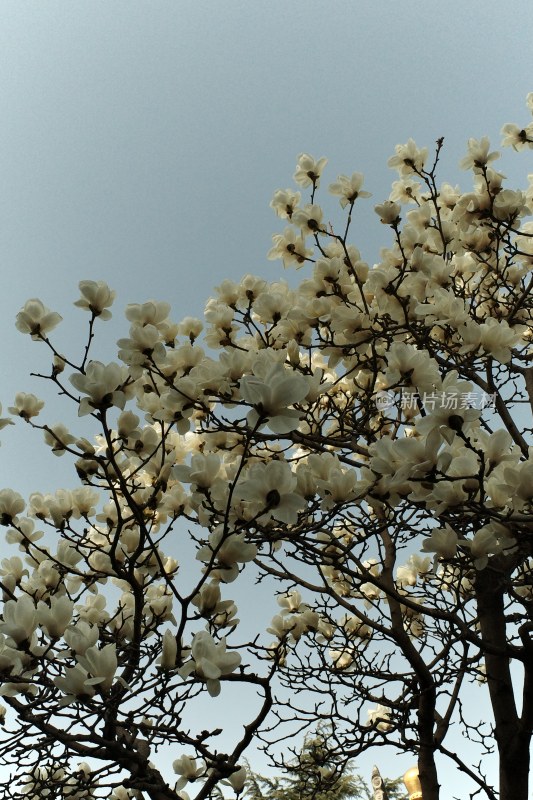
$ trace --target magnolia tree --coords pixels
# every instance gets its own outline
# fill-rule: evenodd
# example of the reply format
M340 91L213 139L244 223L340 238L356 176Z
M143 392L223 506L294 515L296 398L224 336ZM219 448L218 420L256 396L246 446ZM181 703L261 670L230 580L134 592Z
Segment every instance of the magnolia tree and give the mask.
M432 155L409 139L388 162L399 174L389 198L375 208L391 242L371 268L348 238L354 205L367 196L360 173L340 177L330 187L344 211L339 223L326 222L316 197L326 160L300 155L294 180L309 196L290 189L276 192L271 206L286 223L268 256L303 269L298 289L247 274L239 284L224 280L205 309L205 323L191 317L174 324L167 302L128 306L129 335L118 342L118 362L102 363L93 357L95 323L109 319L114 293L102 282L82 281L76 305L90 314L87 344L80 357L60 352L49 335L62 318L35 298L16 317L19 330L41 343L53 364L40 375L57 386L61 402L77 407L83 428L41 421L42 402L32 394L18 394L9 412L40 431L54 454L71 460L77 476L76 488L23 498L10 488L0 490L0 516L11 551L1 567L0 668L5 721L0 758L11 798L174 800L246 792L243 754L252 741L273 749L278 763L292 735L332 726L324 745L327 765L338 765L370 748L390 746L416 757L425 800L439 798L439 766L448 758L463 774L471 797L526 800L533 719L533 461L529 415L533 403L532 330L533 175L523 190L506 189L487 139L470 139L462 166L473 173L473 188L465 192L436 178L442 140ZM281 607L267 630L241 636L235 600L245 571L273 583ZM214 717L188 713L203 696L223 696L238 686L250 715L234 743L211 724ZM518 151L533 145L533 122L526 127L504 126L504 143ZM498 789L484 775L483 758L495 750L500 761ZM460 734L477 747L473 762L459 742ZM164 771L173 762L174 778Z

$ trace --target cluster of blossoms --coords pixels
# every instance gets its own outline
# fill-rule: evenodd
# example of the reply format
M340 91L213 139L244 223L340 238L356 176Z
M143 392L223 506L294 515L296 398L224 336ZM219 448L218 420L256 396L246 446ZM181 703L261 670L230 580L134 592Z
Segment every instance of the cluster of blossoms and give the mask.
M97 429L91 442L60 424L41 423L43 404L36 395L19 393L8 411L41 432L53 455L71 457L80 485L51 494L33 493L27 502L12 489L0 489L0 521L18 552L1 563L0 690L14 731L18 714L36 744L22 792L28 798L43 797L43 785L58 784L65 798L138 798L149 784L154 797L184 798L195 783L204 798L220 781L239 795L246 782L241 753L272 710L274 683L333 697L340 685L354 710L338 721L352 747L366 747L367 737L404 746L424 713L450 720L456 713L457 696L437 693L429 713L420 677L435 688L467 670L478 676L491 631L484 603L495 571L502 575L515 618L526 619L532 610L533 451L527 430L509 409L533 402L532 334L533 174L525 190L506 189L487 140L470 140L462 166L473 171L473 189L465 193L434 178L442 141L429 167L429 151L408 140L388 162L399 173L389 198L374 208L381 222L391 229L391 245L371 268L347 239L353 206L368 197L361 173L338 177L329 189L349 216L344 236L327 226L316 196L327 159L301 155L294 176L299 189L310 190L309 204L292 188L276 192L271 206L288 227L274 238L269 257L306 269L298 289L247 274L239 284L225 280L205 308L205 322L192 318L173 323L168 303L154 301L128 306L129 335L118 342L118 361L106 364L89 358L95 321L110 319L114 294L104 282L82 281L76 306L90 314L90 337L81 364L58 353L48 336L62 318L34 298L17 315L17 328L52 350L50 380ZM227 682L253 689L254 719L232 751L221 756L213 732L191 729L180 720L199 694L219 695ZM237 603L225 595L246 568L284 583L266 638L240 643ZM161 744L178 749L173 788L150 759ZM504 126L504 142L518 150L533 145L532 126ZM494 408L450 405L449 396L473 396L474 389L494 396ZM177 559L188 547L199 563L180 568ZM54 740L65 750L58 765L46 743ZM103 763L96 778L85 760ZM384 391L391 400L385 407L377 401ZM431 394L431 407L416 401ZM509 632L518 653L519 637Z

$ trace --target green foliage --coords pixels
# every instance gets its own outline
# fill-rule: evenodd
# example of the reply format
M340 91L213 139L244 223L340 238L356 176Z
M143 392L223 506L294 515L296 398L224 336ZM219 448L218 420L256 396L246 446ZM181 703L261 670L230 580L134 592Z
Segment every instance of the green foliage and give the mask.
M306 739L300 752L295 760L287 765L287 774L270 778L249 770L249 777L245 793L246 800L373 800L373 792L368 783L358 774L353 773L351 763L347 762L342 769L336 769L328 763L328 756L325 737L320 735L312 739ZM393 780L384 779L388 800L404 800L406 796L401 777Z

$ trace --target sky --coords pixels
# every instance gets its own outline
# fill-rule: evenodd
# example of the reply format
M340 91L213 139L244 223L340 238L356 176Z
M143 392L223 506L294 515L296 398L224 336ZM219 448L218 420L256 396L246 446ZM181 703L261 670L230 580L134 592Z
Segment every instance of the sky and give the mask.
M523 99L533 88L533 7L530 0L501 1L355 0L305 1L171 0L2 0L0 7L0 253L2 268L0 323L2 335L0 401L6 410L17 390L31 391L50 399L49 422L62 418L53 398L27 374L42 369L43 346L23 337L14 327L14 317L28 297L37 297L65 317L54 338L60 350L74 353L83 346L86 317L72 306L80 279L105 280L118 292L113 321L101 327L94 357L113 360L115 339L128 334L122 313L126 303L164 299L172 304L174 318L200 316L215 284L251 272L272 280L285 277L294 284L297 278L266 258L272 235L283 228L268 205L275 189L290 187L298 153L329 157L324 186L342 173L362 172L372 197L353 222L353 241L372 265L387 242L372 205L387 199L394 174L385 166L396 145L412 137L421 147L445 136L440 178L466 186L471 179L457 168L468 138L488 135L496 147L503 123L528 121ZM0 484L27 494L68 484L61 461L45 454L32 431L18 427L1 432ZM533 170L530 150L500 165L513 187L525 186L525 175ZM460 781L452 777L443 798L460 793ZM410 765L399 760L387 766L393 776Z

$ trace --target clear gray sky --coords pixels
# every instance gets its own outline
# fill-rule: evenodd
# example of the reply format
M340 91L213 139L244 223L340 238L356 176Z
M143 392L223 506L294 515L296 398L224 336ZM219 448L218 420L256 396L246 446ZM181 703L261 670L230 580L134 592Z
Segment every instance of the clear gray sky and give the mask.
M82 343L77 322L86 318L72 307L79 279L104 279L119 293L115 316L105 333L102 360L113 359L113 342L127 331L120 312L126 304L154 298L170 300L176 317L200 314L214 284L252 272L276 280L282 267L266 260L271 234L282 228L268 205L274 190L291 186L296 157L301 151L330 158L324 186L340 173L363 172L373 197L354 226L354 240L370 264L377 260L384 231L370 209L387 197L394 175L385 165L396 144L412 136L418 144L431 146L440 135L446 137L441 178L465 184L471 179L457 168L468 137L488 135L497 146L502 123L527 121L524 97L533 87L533 6L529 0L450 0L441 3L428 0L292 0L260 2L237 0L2 0L0 7L0 255L3 280L0 307L2 337L0 401L8 407L16 390L43 392L25 376L40 365L42 346L33 345L14 329L14 316L27 298L37 296L66 318L56 337L62 349ZM23 491L50 490L60 483L60 461L39 461L28 432L2 431L0 483ZM518 185L533 168L530 150L500 167ZM394 775L405 767L399 763L388 770ZM47 420L58 421L53 408Z

